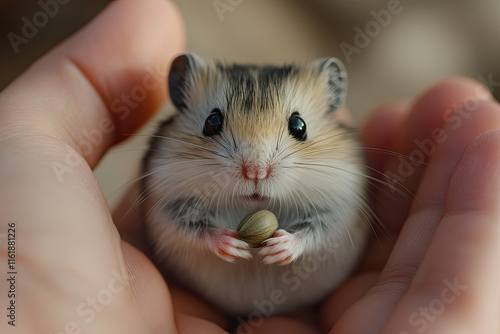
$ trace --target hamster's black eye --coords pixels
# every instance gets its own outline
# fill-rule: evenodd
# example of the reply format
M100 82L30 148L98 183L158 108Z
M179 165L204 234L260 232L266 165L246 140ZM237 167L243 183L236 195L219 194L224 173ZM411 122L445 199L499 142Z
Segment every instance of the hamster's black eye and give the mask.
M289 120L289 132L296 140L301 141L305 141L307 137L306 128L306 124L304 120L300 117L298 112L293 112Z
M216 108L212 110L212 111L205 121L205 124L203 130L203 134L207 136L211 136L219 134L222 130L223 122L223 117L221 111L217 108Z

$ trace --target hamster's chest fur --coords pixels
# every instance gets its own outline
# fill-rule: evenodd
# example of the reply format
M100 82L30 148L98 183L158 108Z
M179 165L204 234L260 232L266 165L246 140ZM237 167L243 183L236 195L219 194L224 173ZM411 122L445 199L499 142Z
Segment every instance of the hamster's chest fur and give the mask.
M336 121L335 113L343 101L346 85L346 74L338 60L330 58L299 65L275 66L241 66L208 61L187 53L173 60L169 77L169 92L178 115L162 123L152 139L143 164L144 178L142 196L142 206L147 232L155 248L156 261L168 275L200 294L219 307L232 314L247 314L265 306L267 312L276 313L316 303L349 275L362 252L369 227L366 205L366 180L363 162L355 132ZM236 238L235 231L241 219L253 211L264 209L272 211L278 218L279 230L259 248L252 249L244 242Z

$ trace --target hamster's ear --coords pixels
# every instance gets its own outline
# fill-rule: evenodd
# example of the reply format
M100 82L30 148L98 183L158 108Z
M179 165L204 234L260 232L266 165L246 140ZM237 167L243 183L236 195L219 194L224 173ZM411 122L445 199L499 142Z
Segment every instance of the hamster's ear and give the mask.
M176 57L172 62L168 78L168 87L171 101L179 111L184 111L186 108L186 102L189 97L189 92L192 88L195 72L200 66L201 59L197 56L188 53L184 53Z
M346 96L347 90L347 73L345 68L343 64L339 59L335 58L328 58L320 61L320 72L322 76L324 76L327 81L328 92L330 99L330 111L332 112L340 108L344 104Z

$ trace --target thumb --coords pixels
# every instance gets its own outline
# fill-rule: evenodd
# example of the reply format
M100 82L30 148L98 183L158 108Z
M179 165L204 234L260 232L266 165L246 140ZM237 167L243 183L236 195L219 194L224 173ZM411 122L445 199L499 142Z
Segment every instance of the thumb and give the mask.
M40 59L0 94L0 111L2 115L0 130L13 132L31 131L59 139L76 149L87 161L91 167L95 166L99 159L111 145L131 134L138 127L145 122L166 98L166 75L170 58L182 51L184 44L184 32L181 17L172 2L161 0L146 0L142 1L123 0L112 2L94 21Z

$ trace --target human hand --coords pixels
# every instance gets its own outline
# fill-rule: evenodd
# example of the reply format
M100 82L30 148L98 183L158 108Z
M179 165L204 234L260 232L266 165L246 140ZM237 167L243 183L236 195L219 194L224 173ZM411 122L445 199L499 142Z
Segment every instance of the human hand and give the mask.
M332 333L397 333L499 333L500 296L498 260L500 256L500 173L500 108L483 86L469 79L451 78L429 89L412 104L394 104L381 107L370 116L363 130L364 145L377 149L367 151L369 163L377 172L373 175L390 184L383 186L375 183L373 189L374 209L379 219L380 229L369 245L366 255L357 273L330 296L323 305L322 316L323 330ZM408 158L387 154L385 150L402 154ZM417 164L418 160L424 160L426 164Z
M91 170L110 146L120 141L146 121L166 98L166 75L170 58L183 50L184 41L182 19L172 3L160 0L137 1L123 0L114 2L89 25L43 57L0 94L0 233L7 233L8 223L15 224L15 269L7 268L7 245L2 241L0 245L1 264L0 303L2 310L0 333L176 333L177 329L168 290L161 276L143 254L120 240L103 196ZM13 282L7 282L5 277L7 270L16 272ZM5 309L15 301L13 313ZM8 291L13 289L16 297L8 297ZM128 101L121 100L124 95L129 95ZM6 318L6 314L14 314L15 318Z

